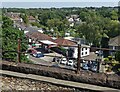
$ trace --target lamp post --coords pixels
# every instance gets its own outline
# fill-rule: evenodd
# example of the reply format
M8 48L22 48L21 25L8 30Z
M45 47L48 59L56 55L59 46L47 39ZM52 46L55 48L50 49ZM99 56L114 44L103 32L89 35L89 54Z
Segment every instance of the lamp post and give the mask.
M78 43L78 52L77 65L77 74L81 73L80 72L80 65L81 53L81 46L79 41Z

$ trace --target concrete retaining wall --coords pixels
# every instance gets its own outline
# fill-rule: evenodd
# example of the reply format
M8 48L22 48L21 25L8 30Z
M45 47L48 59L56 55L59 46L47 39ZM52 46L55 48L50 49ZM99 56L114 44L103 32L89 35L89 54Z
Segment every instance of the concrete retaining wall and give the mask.
M2 69L5 70L10 70L16 72L26 73L29 74L33 74L45 76L52 77L59 79L68 80L73 81L86 83L98 85L103 86L116 88L120 89L120 76L116 75L109 75L102 73L95 73L87 71L81 71L81 73L80 74L76 74L75 71L64 69L52 67L50 67L39 65L29 64L21 63L17 63L5 61L4 60L1 64L0 62L0 66L2 66Z

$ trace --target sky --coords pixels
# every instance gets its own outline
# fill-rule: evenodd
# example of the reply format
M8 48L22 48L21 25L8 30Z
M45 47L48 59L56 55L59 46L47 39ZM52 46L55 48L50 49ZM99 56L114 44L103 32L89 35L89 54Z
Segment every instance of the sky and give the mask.
M90 6L95 7L100 7L105 6L107 7L112 6L110 7L118 6L118 4L119 0L109 0L109 3L108 0L58 0L60 1L56 0L2 0L1 3L0 7L15 8L49 8L53 7L57 8L68 7L92 7Z
M1 0L1 2L119 2L120 0Z

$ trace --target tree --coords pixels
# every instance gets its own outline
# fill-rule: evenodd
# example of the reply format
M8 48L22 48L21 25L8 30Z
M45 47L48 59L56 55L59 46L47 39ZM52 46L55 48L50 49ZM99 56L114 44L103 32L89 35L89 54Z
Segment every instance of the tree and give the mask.
M117 10L112 10L110 13L112 21L113 20L118 20L118 11Z
M4 28L8 27L13 26L13 21L9 18L4 16L2 19L3 19L3 23L2 28Z
M28 24L29 22L28 18L26 14L21 14L20 16L23 20L25 24Z
M17 40L19 36L23 42L24 41L26 43L22 43L21 46L21 51L26 51L27 47L27 42L26 44L27 41L24 35L23 31L21 31L17 29L13 28L13 26L12 25L14 24L9 24L13 22L10 22L10 19L5 17L5 19L3 16L2 34L2 52L3 50L2 54L2 58L7 60L16 61L17 57L17 52L16 54L18 44ZM21 61L26 61L27 60L26 56L22 55L21 57Z

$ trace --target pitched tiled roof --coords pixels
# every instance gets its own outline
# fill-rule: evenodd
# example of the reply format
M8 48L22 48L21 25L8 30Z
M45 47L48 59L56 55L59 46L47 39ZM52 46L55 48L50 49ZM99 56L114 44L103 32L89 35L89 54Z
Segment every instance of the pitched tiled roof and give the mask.
M28 16L28 19L30 20L34 20L36 19L32 16Z
M54 41L54 42L58 44L60 47L60 45L65 46L75 46L77 44L69 40L63 38L59 38Z
M27 36L31 38L39 41L40 40L46 40L53 41L53 39L49 36L45 34L41 33L37 31L35 32L30 32L26 33Z
M120 35L118 36L117 36L113 38L110 39L109 44L111 46L120 46Z
M34 27L27 27L23 30L28 31L32 33L35 32L39 30L42 30L42 28Z

